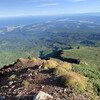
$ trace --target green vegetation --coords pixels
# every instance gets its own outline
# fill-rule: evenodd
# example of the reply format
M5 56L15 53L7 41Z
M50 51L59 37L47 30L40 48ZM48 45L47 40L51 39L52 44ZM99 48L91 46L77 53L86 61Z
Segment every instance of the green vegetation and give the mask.
M66 74L67 70L61 67L58 67L54 69L54 73L56 76L60 76L64 74Z
M4 51L0 52L0 67L4 67L2 66L9 64L13 64L17 59L22 58L27 58L28 56L32 56L32 55L36 57L38 57L39 54L37 53L33 50L30 51L30 49L28 53L28 51L23 52L23 51L16 52L12 52L10 51L6 52Z
M36 63L37 59L33 57L32 59L34 63L35 61Z
M30 85L29 84L29 82L27 81L23 81L23 85L26 86Z
M90 66L94 68L99 69L100 67L100 47L94 47L96 48L90 47L82 47L79 49L74 49L68 50L64 50L62 55L60 55L64 58L67 58L80 59L81 63L80 61L81 65Z
M89 93L90 91L93 92L93 88L91 83L88 82L88 78L82 75L78 74L74 72L68 72L64 75L60 76L61 82L64 86L70 87L74 90L78 92L84 91L85 93L86 89Z
M94 93L94 89L93 84L89 79L90 78L83 76L85 75L78 74L78 73L73 71L72 67L69 63L61 61L56 60L58 61L48 60L46 61L45 59L44 62L43 66L44 68L47 67L51 69L53 68L54 69L53 72L55 75L56 76L59 78L60 78L61 84L62 84L66 87L70 87L74 93L79 93L79 94L81 93L82 95L83 91L86 96L87 94L87 93L91 93L91 95L94 95L96 91ZM87 96L91 98L93 98L89 96L89 95Z
M60 76L64 74L66 74L66 72L71 70L72 68L72 67L69 63L65 62L62 62L60 61L54 70L54 74L58 76Z
M16 75L11 75L8 80L10 81L16 78Z
M79 49L74 49L68 50L64 50L62 55L61 56L61 57L66 58L80 59L80 64L72 64L72 68L73 66L72 70L76 72L89 78L89 82L90 80L93 84L93 86L96 92L100 95L100 69L99 71L100 67L100 48L98 47L99 48L87 47L82 47Z
M72 69L72 68L71 64L70 64L66 62L60 62L58 66L56 67L60 67L68 71L68 70Z
M44 60L43 65L44 69L46 67L50 69L55 68L57 67L58 63L56 61L50 60Z

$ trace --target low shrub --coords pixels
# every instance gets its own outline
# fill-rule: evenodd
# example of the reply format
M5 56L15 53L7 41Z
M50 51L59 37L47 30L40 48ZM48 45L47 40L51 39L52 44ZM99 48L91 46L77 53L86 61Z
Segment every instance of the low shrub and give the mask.
M10 81L16 78L16 74L15 76L14 74L10 76L8 80Z
M73 69L72 68L71 64L70 64L66 62L62 62L57 66L63 68L67 70Z
M55 68L57 67L58 63L56 61L50 60L44 60L43 65L44 69L46 67L50 69Z
M27 81L23 81L23 85L26 86L30 85L29 84L29 82Z
M67 73L66 69L65 69L62 67L56 67L54 70L54 74L58 76L60 76Z
M68 72L64 75L60 76L61 82L64 86L71 87L76 91L82 91L86 90L90 92L90 90L91 92L93 88L92 83L90 83L88 82L88 78L77 73L73 72Z
M35 62L38 60L34 57L32 57L32 61Z

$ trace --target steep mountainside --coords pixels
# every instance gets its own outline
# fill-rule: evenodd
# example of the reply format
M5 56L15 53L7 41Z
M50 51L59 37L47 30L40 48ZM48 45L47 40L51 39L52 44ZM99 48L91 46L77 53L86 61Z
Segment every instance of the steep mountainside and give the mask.
M76 47L76 48L68 50L64 50L60 52L60 56L59 58L65 61L71 62L72 63L73 71L80 73L82 75L86 75L84 76L89 77L89 79L93 84L95 89L98 93L100 96L100 47L96 48L90 47Z
M5 65L4 68L0 69L0 97L1 97L7 100L32 100L35 93L36 93L39 91L43 91L50 94L52 97L53 95L53 100L67 100L65 99L72 100L87 100L94 99L98 100L100 99L95 93L93 89L92 83L88 81L88 77L86 77L77 73L72 71L72 67L71 64L56 59L42 60L40 58L28 57L28 59L18 59L14 64L10 65Z

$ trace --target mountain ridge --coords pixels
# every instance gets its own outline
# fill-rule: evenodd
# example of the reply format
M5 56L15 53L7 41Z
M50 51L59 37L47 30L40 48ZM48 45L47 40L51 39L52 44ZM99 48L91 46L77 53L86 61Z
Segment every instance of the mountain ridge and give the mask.
M71 66L71 65L66 62L53 60L54 59L45 60L39 59L41 58L28 57L28 59L21 59L23 58L18 59L15 63L11 65L7 65L0 69L0 97L5 97L5 99L9 100L18 99L18 98L22 100L32 100L33 96L39 91L43 91L52 95L53 96L53 100L57 100L57 98L61 99L62 100L68 99L75 100L90 100L90 99L84 96L80 95L80 93L74 93L73 88L72 90L70 86L74 83L69 84L69 86L68 88L64 86L65 85L61 83L60 78L57 78L60 76L64 74L63 71L68 73L69 76L69 74L73 74L75 75L74 78L77 77L79 78L82 77L86 78L84 76L80 76L80 75L74 72L70 72ZM85 82L87 79L83 81L81 78L82 82ZM76 82L79 82L80 85L80 79ZM91 97L92 94L88 95ZM85 88L81 90L83 91ZM86 83L83 84L87 84L87 81ZM73 80L73 75L72 78ZM60 71L59 69L60 67ZM66 67L66 71L65 69ZM79 91L81 91L80 89ZM97 96L96 98L98 98ZM85 91L84 92L85 94Z

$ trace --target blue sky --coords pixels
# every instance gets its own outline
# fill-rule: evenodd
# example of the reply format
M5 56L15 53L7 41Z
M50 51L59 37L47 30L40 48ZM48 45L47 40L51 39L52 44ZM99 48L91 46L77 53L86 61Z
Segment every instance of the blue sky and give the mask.
M0 17L18 16L23 16L38 15L47 15L62 14L67 14L80 13L95 12L100 12L100 0L0 0Z

